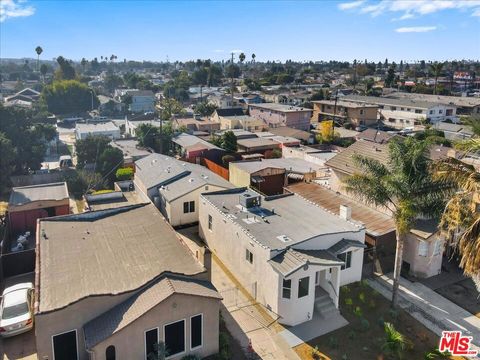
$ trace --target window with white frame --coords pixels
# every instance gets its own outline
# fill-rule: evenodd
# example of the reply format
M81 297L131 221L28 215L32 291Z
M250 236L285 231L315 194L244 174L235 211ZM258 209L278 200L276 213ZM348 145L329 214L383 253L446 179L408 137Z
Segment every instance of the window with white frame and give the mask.
M434 256L440 255L442 251L442 245L443 243L441 239L437 239L434 244L434 248L433 253Z
M183 205L183 212L186 213L191 213L195 212L195 201L191 201L187 202L184 202Z
M418 248L418 256L428 257L428 242L426 241L421 240L419 243Z
M300 279L299 278L298 289L298 298L302 298L303 297L308 296L309 292L309 277L305 277Z
M289 299L291 298L291 279L283 279L282 290L282 298Z
M343 261L345 263L341 266L341 270L347 269L351 267L351 262L352 252L350 251L343 253L337 255L337 258Z
M246 250L246 260L251 264L253 264L253 253L247 249Z
M208 215L208 228L211 232L212 231L213 225L213 219L211 215Z
M203 316L204 315L200 314L190 318L190 344L191 342L190 347L191 349L195 349L201 347L203 344Z
M155 348L158 343L159 339L158 334L159 333L158 328L156 328L145 331L145 360L149 359L149 355L152 354L156 355L155 354L156 348Z
M164 326L164 338L165 350L168 357L171 357L178 354L185 352L185 320L181 320L176 322L168 324Z

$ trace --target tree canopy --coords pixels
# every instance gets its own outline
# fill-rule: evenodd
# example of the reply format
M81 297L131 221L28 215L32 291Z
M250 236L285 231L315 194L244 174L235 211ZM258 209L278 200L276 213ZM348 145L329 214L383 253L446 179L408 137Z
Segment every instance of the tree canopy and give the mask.
M87 85L75 80L63 80L59 81L55 81L51 84L45 86L42 91L41 96L42 101L47 107L49 111L55 114L78 113L91 110L92 106L92 96L93 98L93 108L97 108L99 104L99 101L97 97Z

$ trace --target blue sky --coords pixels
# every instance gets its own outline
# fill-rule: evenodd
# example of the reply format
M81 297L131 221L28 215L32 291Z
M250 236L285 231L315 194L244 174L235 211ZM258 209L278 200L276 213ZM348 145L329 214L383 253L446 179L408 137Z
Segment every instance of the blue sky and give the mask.
M480 0L457 1L420 0L400 1L349 0L343 1L87 1L52 1L0 0L0 54L2 58L17 57L35 57L34 48L39 44L44 50L42 59L51 59L60 55L72 59L90 58L114 54L120 59L149 60L165 61L168 55L169 60L210 59L219 60L228 58L231 51L243 51L249 60L251 53L255 53L258 60L342 60L365 59L377 61L387 58L391 61L414 60L480 59Z

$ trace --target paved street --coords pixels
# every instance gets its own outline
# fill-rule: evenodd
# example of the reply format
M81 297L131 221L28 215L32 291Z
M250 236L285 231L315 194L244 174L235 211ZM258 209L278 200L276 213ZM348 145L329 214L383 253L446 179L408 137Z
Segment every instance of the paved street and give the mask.
M404 309L415 318L436 334L440 336L442 331L449 330L460 330L466 335L472 336L476 349L480 350L480 319L437 293L419 282L411 282L401 277L400 288L400 307ZM387 298L391 299L391 290L393 282L392 273L367 280L370 286Z

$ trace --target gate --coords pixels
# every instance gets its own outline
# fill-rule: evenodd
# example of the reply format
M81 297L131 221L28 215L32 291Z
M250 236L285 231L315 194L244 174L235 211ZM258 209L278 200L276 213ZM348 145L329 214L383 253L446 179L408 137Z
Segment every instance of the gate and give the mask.
M243 290L235 286L236 287L227 288L219 291L219 292L223 299L222 301L224 305L227 309L240 308L251 305L256 304L257 287L257 283L255 282L246 286L245 286ZM245 291L249 293L247 295Z

